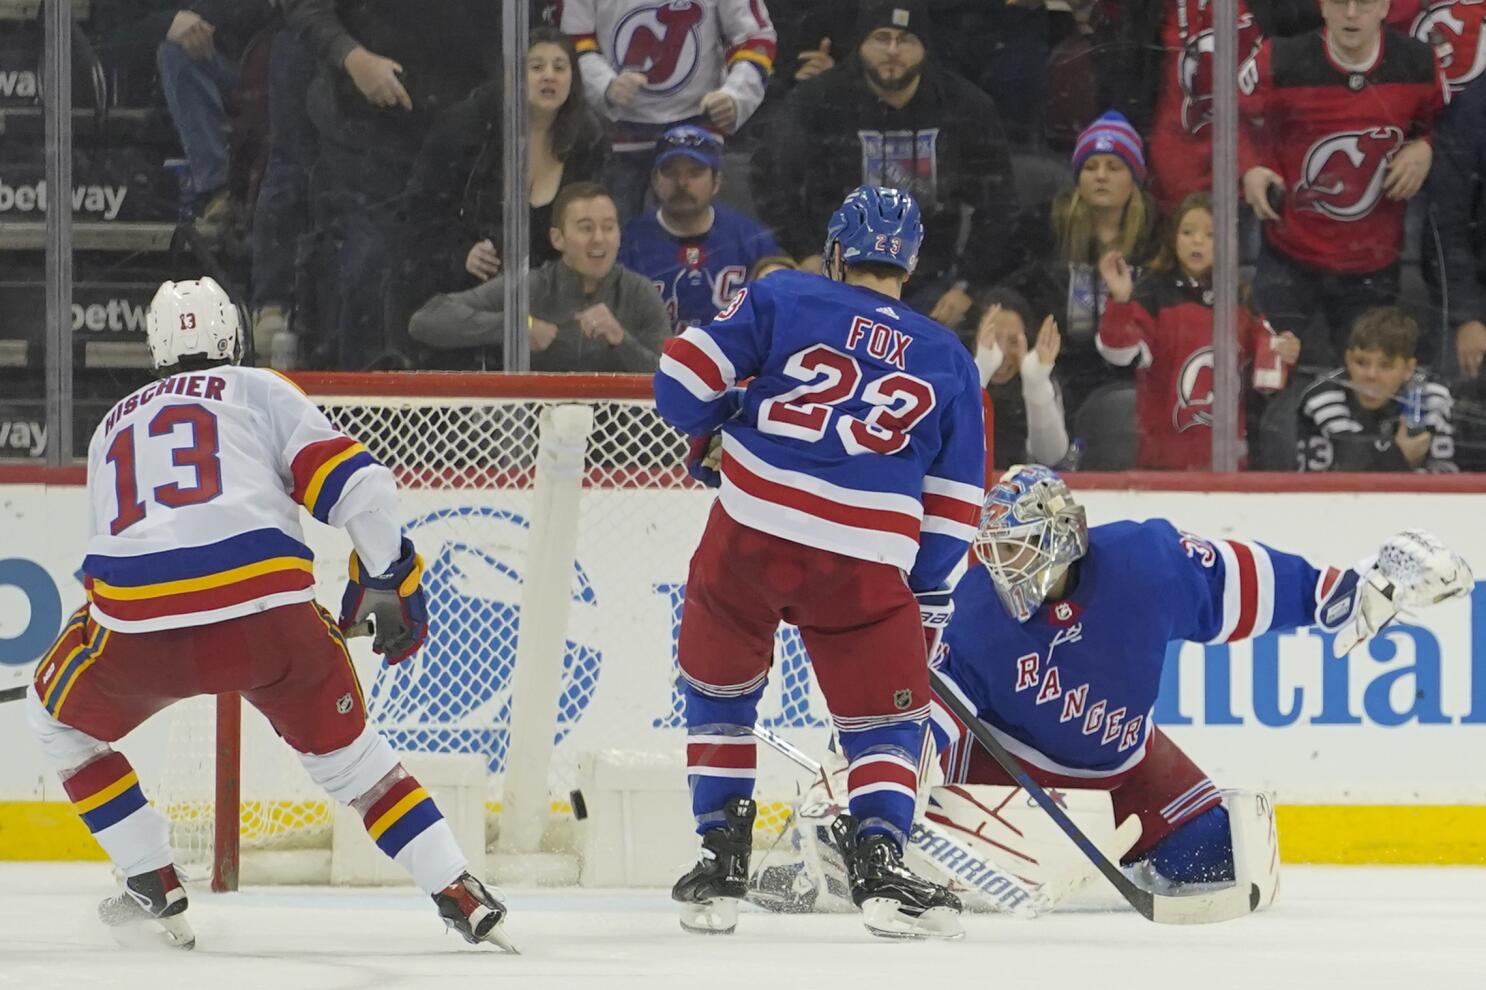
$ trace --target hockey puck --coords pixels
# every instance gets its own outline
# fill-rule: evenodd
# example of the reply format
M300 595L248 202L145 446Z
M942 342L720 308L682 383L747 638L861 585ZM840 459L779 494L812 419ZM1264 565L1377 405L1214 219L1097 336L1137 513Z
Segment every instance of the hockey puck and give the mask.
M576 789L571 791L569 796L573 815L575 819L581 821L586 819L587 815L586 803L582 791Z

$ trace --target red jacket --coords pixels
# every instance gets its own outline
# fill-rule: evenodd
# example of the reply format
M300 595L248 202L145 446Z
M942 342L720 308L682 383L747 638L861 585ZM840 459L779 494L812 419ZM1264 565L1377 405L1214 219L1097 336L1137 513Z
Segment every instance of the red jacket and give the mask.
M1155 273L1138 284L1129 303L1108 302L1095 340L1100 353L1113 365L1136 367L1137 465L1143 469L1204 470L1211 465L1213 408L1213 316L1211 291L1180 274ZM1251 362L1261 336L1274 334L1265 320L1240 309L1239 342L1242 364ZM1244 429L1240 403L1239 427L1241 439Z

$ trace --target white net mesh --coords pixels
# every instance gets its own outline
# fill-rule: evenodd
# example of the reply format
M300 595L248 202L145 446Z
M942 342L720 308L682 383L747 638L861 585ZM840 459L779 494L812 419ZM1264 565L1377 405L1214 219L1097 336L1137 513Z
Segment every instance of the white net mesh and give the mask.
M362 644L359 659L372 719L399 751L480 754L491 768L487 808L498 814L511 708L510 680L515 661L540 414L546 405L580 403L594 407L579 512L578 544L549 783L555 811L564 809L582 755L602 748L657 753L682 749L681 697L675 686L675 645L687 566L713 500L683 472L687 440L663 422L648 399L434 398L339 396L316 398L336 426L358 439L398 475L408 532L425 558L430 621L429 642L414 660L394 668L379 667ZM330 811L291 754L255 712L244 710L242 842L245 857L256 851L326 843ZM201 698L177 708L171 739L171 758L156 802L168 809L181 862L206 861L211 845L212 796L209 757L213 747L212 705ZM781 633L771 691L760 713L764 725L783 730L818 729L827 723L798 636L790 629ZM317 527L306 535L316 551L320 601L337 602L345 581L344 536ZM761 829L778 830L797 773L786 768L761 778Z

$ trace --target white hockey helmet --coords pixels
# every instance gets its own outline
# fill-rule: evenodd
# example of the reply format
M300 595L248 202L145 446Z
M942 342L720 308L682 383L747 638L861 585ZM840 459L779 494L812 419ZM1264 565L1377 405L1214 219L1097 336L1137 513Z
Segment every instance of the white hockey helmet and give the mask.
M153 363L157 370L178 364L182 358L198 356L210 361L228 360L235 363L241 355L242 322L237 308L225 290L210 276L198 279L163 283L151 301L147 315L147 336Z

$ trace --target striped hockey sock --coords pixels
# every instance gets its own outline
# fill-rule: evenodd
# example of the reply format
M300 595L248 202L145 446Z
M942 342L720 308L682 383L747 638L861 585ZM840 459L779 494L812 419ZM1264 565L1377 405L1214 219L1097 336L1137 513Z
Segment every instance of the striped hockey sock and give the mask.
M859 834L885 833L893 837L901 849L905 847L911 828L916 805L919 755L923 748L926 724L923 720L893 722L854 731L842 730L838 721L839 736L848 761L848 791L850 812L859 823Z
M437 894L467 869L468 862L432 797L419 782L399 766L353 805L361 812L368 834L383 852L411 875L420 888L430 895Z
M688 781L698 833L727 825L724 806L734 798L751 798L756 778L756 742L752 730L763 689L762 683L746 693L730 697L719 697L704 693L689 681L684 681L683 690L686 704Z
M95 838L124 876L132 877L168 866L172 861L167 820L147 802L135 772L123 754L111 750L63 778L63 786L76 811Z

